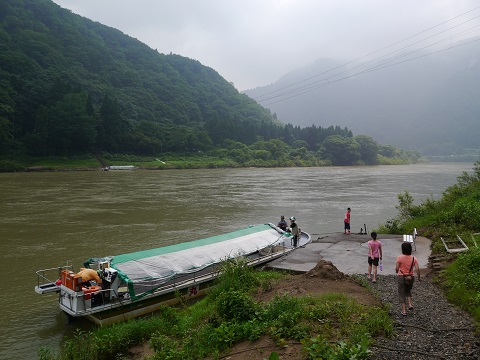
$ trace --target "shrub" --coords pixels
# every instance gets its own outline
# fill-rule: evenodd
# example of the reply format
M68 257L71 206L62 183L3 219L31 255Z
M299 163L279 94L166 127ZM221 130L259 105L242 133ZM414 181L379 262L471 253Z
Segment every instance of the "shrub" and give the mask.
M25 171L25 166L22 164L18 162L13 160L9 160L5 159L6 160L0 160L0 172L14 172Z
M320 335L315 338L302 340L303 347L307 355L308 359L313 359L346 360L355 359L357 360L368 359L371 352L368 348L369 342L369 338L363 335L361 342L354 344L342 341L335 344L331 344Z
M255 315L257 306L256 305L252 298L249 297L246 293L236 290L226 291L220 293L216 301L217 305L218 313L224 320L231 321L247 321L252 319Z
M467 252L458 254L457 259L446 269L445 286L447 287L449 295L449 300L459 305L463 308L470 311L475 316L477 321L480 321L480 248L474 248Z

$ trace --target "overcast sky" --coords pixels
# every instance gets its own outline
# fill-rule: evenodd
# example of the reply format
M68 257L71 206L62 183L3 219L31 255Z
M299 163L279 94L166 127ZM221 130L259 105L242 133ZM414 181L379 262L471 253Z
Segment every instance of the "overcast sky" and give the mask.
M271 84L290 71L310 64L322 56L348 62L430 28L480 6L480 2L473 0L135 0L52 0L57 4L87 18L118 29L162 53L173 53L197 60L215 70L228 81L233 83L239 91ZM457 23L480 15L480 8L458 19ZM475 25L480 23L476 18Z

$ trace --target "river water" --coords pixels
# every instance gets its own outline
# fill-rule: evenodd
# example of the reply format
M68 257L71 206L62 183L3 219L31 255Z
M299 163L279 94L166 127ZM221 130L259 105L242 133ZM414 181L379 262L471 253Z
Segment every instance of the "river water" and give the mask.
M0 270L3 275L0 287L0 359L36 359L38 347L45 346L56 349L65 336L71 336L78 328L89 329L90 325L85 322L67 323L65 315L58 310L57 295L36 295L36 270L64 265L70 259L77 270L85 259L135 251L207 237L230 231L253 224L272 222L277 223L281 215L296 217L300 227L311 234L314 240L321 234L343 231L343 217L347 206L352 208L352 232L358 232L365 224L368 231L396 216L397 194L409 191L417 203L429 197L437 199L447 186L453 185L463 171L471 172L473 164L459 164L438 163L402 166L253 169L215 169L193 170L32 173L12 173L0 174Z

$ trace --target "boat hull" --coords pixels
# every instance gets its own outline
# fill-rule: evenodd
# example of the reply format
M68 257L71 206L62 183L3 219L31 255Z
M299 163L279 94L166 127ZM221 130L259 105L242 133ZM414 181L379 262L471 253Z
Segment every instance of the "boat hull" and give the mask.
M100 326L107 326L124 321L156 312L165 306L171 306L183 302L187 302L205 295L214 283L214 279L213 280L181 289L176 289L175 292L171 292L160 294L150 298L133 301L123 305L106 310L95 312L84 317Z

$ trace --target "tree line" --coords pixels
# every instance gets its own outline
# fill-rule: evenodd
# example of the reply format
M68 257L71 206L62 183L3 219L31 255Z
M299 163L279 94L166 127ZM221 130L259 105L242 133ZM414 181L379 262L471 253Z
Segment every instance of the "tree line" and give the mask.
M37 157L74 156L87 153L135 154L149 156L160 156L167 153L207 154L219 158L229 158L236 164L242 166L302 166L378 164L416 162L421 158L419 153L401 150L389 145L378 144L370 137L363 135L354 136L348 128L332 127L324 128L313 125L304 129L297 126L237 120L230 118L225 121L216 118L194 126L169 124L160 124L146 121L132 122L124 118L118 101L106 95L98 107L93 104L90 95L81 91L66 94L50 104L41 105L36 113L33 131L19 138L11 137L13 124L6 121L6 125L0 129L0 135L4 140L3 156L8 158L20 154Z

